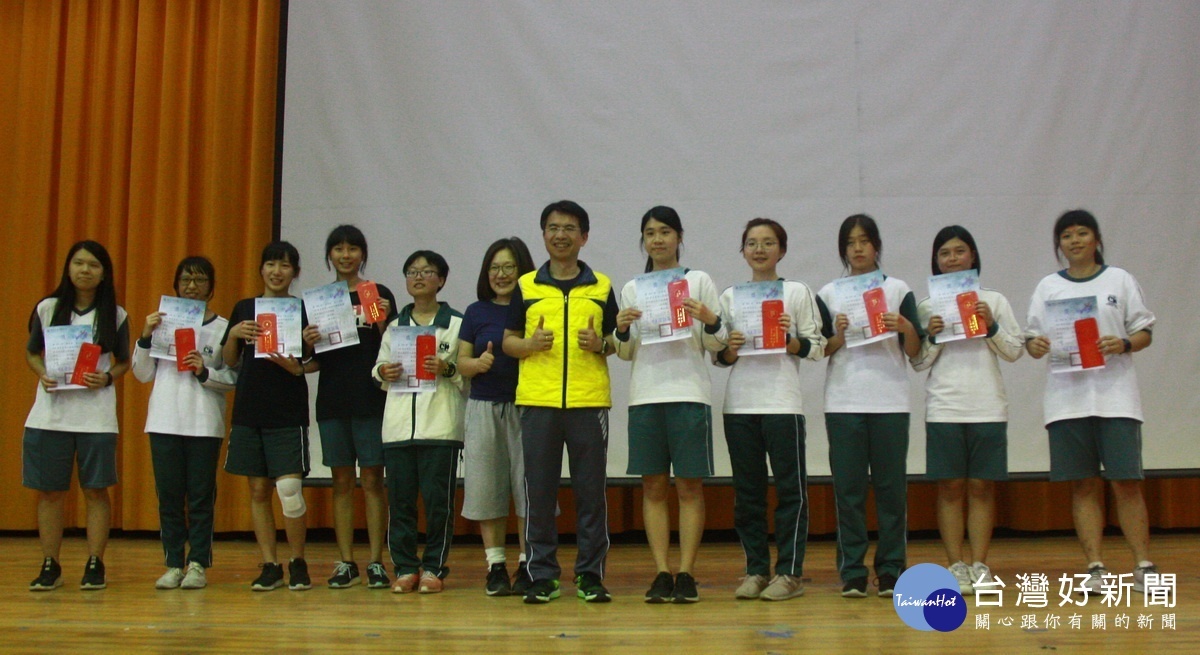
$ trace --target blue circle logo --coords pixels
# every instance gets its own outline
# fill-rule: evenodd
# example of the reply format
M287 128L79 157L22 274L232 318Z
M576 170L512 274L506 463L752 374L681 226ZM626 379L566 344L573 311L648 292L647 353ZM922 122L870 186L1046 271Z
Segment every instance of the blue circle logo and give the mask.
M960 627L965 620L967 612L966 602L958 590L958 584L954 576L947 568L931 563L922 563L903 571L896 584L892 601L897 615L910 627L923 631L933 631L950 632Z

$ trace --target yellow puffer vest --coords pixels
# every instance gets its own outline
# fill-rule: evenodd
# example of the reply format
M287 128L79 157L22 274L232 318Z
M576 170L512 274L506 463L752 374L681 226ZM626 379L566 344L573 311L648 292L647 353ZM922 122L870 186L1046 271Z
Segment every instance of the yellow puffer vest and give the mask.
M603 312L611 291L611 280L580 262L582 271L577 285L565 294L550 277L548 263L537 270L521 276L518 282L526 309L525 337L533 333L540 320L544 319L544 329L552 331L555 337L551 350L536 353L520 360L516 405L561 408L611 407L610 383L606 360L602 355L581 350L577 344L578 331L587 327L590 317L597 333L602 335Z

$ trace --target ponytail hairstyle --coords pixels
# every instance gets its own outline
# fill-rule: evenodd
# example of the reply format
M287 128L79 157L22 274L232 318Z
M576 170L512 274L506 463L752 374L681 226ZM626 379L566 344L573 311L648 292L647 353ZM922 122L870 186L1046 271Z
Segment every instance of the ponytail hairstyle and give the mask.
M684 231L682 227L681 220L677 212L673 208L659 205L652 208L645 213L641 220L640 231L644 232L646 226L649 220L653 219L658 221L669 227L676 232L681 244ZM652 258L648 257L644 273L650 273L653 269L653 262ZM677 247L675 254L677 261L680 255L680 247ZM644 236L639 242L640 246L644 249Z
M958 225L952 225L943 228L937 233L933 242L932 255L932 274L936 276L942 274L938 262L938 252L943 245L953 239L958 238L968 246L972 254L973 262L973 268L977 274L981 271L980 257L973 237L967 229Z
M1064 263L1059 242L1061 235L1067 228L1079 226L1089 229L1094 235L1097 245L1095 256L1095 263L1101 266L1105 265L1103 253L1103 242L1100 229L1096 217L1085 209L1076 209L1065 212L1055 222L1053 234L1054 253L1057 261Z

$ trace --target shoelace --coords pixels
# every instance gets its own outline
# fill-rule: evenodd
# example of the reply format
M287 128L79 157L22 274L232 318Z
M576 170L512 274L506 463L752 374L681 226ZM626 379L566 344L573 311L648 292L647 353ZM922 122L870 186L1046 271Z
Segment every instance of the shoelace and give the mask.
M339 562L335 568L335 575L349 574L351 568L349 563L343 562Z

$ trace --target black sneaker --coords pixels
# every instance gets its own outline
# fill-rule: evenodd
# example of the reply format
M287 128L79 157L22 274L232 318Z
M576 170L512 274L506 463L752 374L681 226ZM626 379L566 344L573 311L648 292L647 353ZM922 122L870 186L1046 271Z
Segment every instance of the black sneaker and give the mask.
M512 586L511 590L513 595L523 596L527 593L533 582L528 572L526 562L520 562L516 573L512 581Z
M391 581L384 566L379 562L370 562L367 567L367 575L368 581L367 585L369 589L386 589L390 587Z
M584 573L576 576L575 582L577 589L577 596L587 602L605 603L611 601L611 595L604 586L600 577L593 573Z
M694 603L700 600L696 582L694 578L690 573L684 572L680 572L676 577L674 583L674 590L671 597L672 603Z
M524 597L524 602L528 604L547 603L560 596L560 588L559 581L554 579L544 579L531 582Z
M289 589L293 591L299 591L311 589L312 585L308 571L306 561L302 558L294 558L289 561Z
M512 593L507 570L505 563L496 563L491 566L487 575L485 592L489 596L508 596Z
M61 572L61 566L53 557L45 557L41 570L37 578L32 581L29 586L29 591L50 591L62 585Z
M253 591L271 591L284 585L283 570L280 564L273 562L260 564L261 574L252 582L251 587Z
M889 574L881 574L877 577L875 582L878 588L878 597L893 597L895 585L897 580L896 576Z
M867 587L867 577L859 577L847 581L843 587L841 595L846 598L865 598L867 595L866 591Z
M335 565L334 575L327 580L328 587L337 589L348 588L361 582L359 571L355 562L338 561Z
M98 590L106 588L105 567L99 557L91 556L87 562L80 586L81 590Z
M670 573L664 571L658 573L644 597L645 603L656 604L667 603L671 601L671 597L674 590L674 580Z

